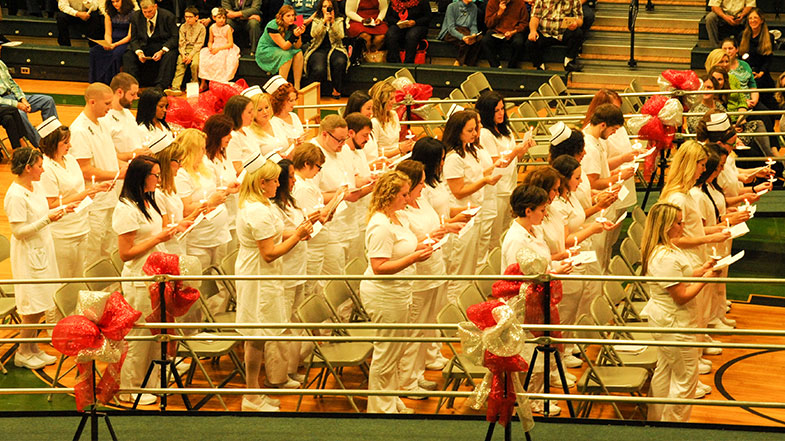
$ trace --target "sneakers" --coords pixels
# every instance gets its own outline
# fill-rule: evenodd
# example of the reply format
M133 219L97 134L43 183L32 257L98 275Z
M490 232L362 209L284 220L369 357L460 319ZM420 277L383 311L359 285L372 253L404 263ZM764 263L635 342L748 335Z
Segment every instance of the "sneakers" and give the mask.
M14 356L14 365L17 367L23 367L28 369L35 370L40 369L46 366L48 364L43 360L37 357L37 353L23 354L17 351Z
M154 404L157 400L157 396L150 394L141 394L141 396L138 394L122 394L117 397L121 401L129 403L134 403L139 395L140 396L139 401L139 405L149 405Z
M301 387L301 383L291 378L287 378L287 381L281 384L274 385L269 383L265 380L264 385L269 388L274 388L293 389L297 389Z
M712 390L711 386L705 384L699 381L698 382L696 389L694 398L699 399L704 397L712 392Z
M407 390L407 394L403 397L408 399L415 400L425 400L429 398L428 396L421 395L417 395L417 393L422 392L427 392L429 391L422 387L418 384L417 388Z
M562 357L562 361L564 366L568 368L576 368L580 367L583 363L581 359L571 354L567 354Z
M419 380L418 378L418 386L424 390L433 391L437 390L438 386L436 382L428 380L424 378L420 378Z
M267 412L276 412L280 410L278 405L272 403L267 396L261 394L261 399L260 403L255 403L250 400L246 397L243 397L241 408L242 411Z
M307 377L303 374L295 373L291 373L287 375L290 379L298 382L302 384L303 383L305 382L306 378Z
M52 365L56 363L58 359L57 357L48 354L42 351L40 351L34 354L40 360L46 364L44 365Z
M712 356L717 355L721 355L723 351L722 348L718 347L706 347L708 348L703 348L703 355L707 355Z
M530 405L532 412L544 414L544 400L532 400ZM561 413L561 408L556 405L555 401L549 401L548 404L549 416L557 416Z
M444 369L444 368L450 360L440 354L433 362L427 363L425 367L427 369L425 370L440 371Z
M563 385L560 377L556 371L555 373L551 374L550 378L550 382L552 387L557 387L561 388ZM575 380L569 377L568 373L565 373L565 378L567 382L567 387L570 388L574 387L576 384Z
M709 327L717 329L733 329L735 326L735 320L731 321L732 320L727 320L727 319L724 321L718 318L716 318L711 321L708 324ZM731 324L732 321L732 325Z
M699 374L707 374L711 373L712 367L712 362L708 360L703 358L699 358L698 362L698 366Z
M737 323L736 324L736 320L725 317L721 317L720 320L722 323L732 328L735 328Z

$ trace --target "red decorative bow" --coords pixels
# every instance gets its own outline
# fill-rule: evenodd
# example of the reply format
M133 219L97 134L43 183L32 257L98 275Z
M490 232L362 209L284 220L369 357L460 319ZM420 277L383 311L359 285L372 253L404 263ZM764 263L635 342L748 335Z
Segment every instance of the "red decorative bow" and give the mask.
M75 390L76 406L80 412L87 406L98 402L106 404L113 398L119 388L120 371L127 352L127 343L124 339L142 313L130 306L119 292L80 291L77 307L77 315L72 315L59 320L52 333L52 345L66 356L77 356L78 375ZM98 385L94 386L93 364L96 360L109 363Z

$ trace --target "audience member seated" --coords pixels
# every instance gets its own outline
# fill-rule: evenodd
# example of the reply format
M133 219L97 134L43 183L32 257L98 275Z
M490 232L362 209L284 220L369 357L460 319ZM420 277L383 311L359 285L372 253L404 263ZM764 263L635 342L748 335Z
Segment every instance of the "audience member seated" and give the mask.
M724 38L731 36L738 38L744 29L746 18L756 4L756 0L709 0L708 5L712 10L705 16L705 23L709 39L713 47L718 48Z
M386 15L386 20L388 24L386 38L388 52L386 61L396 63L402 62L408 64L414 62L418 44L426 38L427 33L431 18L430 3L426 0L391 0L391 6ZM400 51L405 50L405 56L401 60Z
M581 0L582 6L583 19L583 23L581 27L584 33L584 34L590 29L593 24L595 20L596 12L596 6L597 0Z
M303 42L307 44L310 40L310 26L314 18L314 14L316 13L318 0L284 0L283 4L294 8L296 15L302 16L305 29L303 40Z
M240 50L234 43L232 27L226 25L226 10L222 8L216 8L213 12L213 19L216 23L210 27L208 45L201 49L200 55L201 65L198 75L201 80L201 88L205 90L207 81L214 81L226 83L233 79L239 66Z
M26 95L11 76L7 66L0 60L0 105L9 106L18 109L20 120L10 115L0 118L4 126L8 129L11 123L11 119L20 123L21 130L17 138L24 136L36 147L38 147L40 136L37 131L30 122L26 114L40 111L42 120L45 120L52 116L58 116L54 100L51 96L47 95L37 94ZM12 146L14 141L12 137Z
M365 43L366 58L370 61L378 62L383 61L379 53L384 43L384 38L388 28L385 18L388 10L389 4L388 0L347 0L346 5L346 16L349 21L347 32L347 36L351 38L361 38Z
M536 69L545 70L543 55L549 47L560 42L568 47L564 61L565 70L569 72L581 70L577 59L584 37L581 27L583 23L583 15L580 0L564 0L564 4L559 0L535 0L531 13L527 50Z
M206 27L198 19L197 10L193 7L188 7L185 12L185 23L181 24L179 30L179 40L178 49L179 53L177 58L175 74L172 82L171 89L166 91L168 94L179 95L187 67L190 67L191 75L191 81L196 81L198 77L199 73L200 52L204 44L206 35Z
M197 17L199 22L206 28L211 24L212 9L218 7L222 7L222 0L188 0L185 2L186 8L193 7L198 11Z
M767 25L763 17L758 9L754 9L747 15L747 25L742 34L739 49L739 53L749 55L746 59L752 69L753 75L759 88L775 88L774 82L771 76L770 69L773 57L772 46L772 38ZM761 101L769 108L776 108L772 93L761 93Z
M159 9L153 0L142 0L140 4L142 10L133 12L131 20L131 40L123 61L124 71L132 75L140 81L140 85L144 86L145 73L156 79L152 81L155 86L165 89L172 83L177 57L178 30L172 13L163 9Z
M452 3L448 6L442 27L438 38L449 42L458 47L458 56L455 61L454 65L458 66L463 65L476 66L481 48L479 43L482 38L477 27L477 7L473 0L459 0Z
M295 88L299 90L303 71L302 36L305 31L305 26L295 26L295 10L290 6L284 5L273 20L266 25L265 31L258 43L255 56L257 64L264 72L277 73L287 80L291 69Z
M510 45L511 53L508 67L517 68L524 53L526 44L526 36L525 32L529 21L529 14L524 0L490 0L486 8L485 21L488 31L481 44L491 67L500 67L499 56L498 56L501 45Z
M80 35L84 35L88 38L97 40L101 39L102 33L102 21L101 14L98 7L98 3L90 0L58 0L58 6L59 10L55 15L58 31L58 44L61 46L71 46L70 33L70 27L74 27L78 31Z
M261 10L262 0L222 0L221 5L227 12L226 17L229 25L233 30L235 36L243 35L247 35L251 56L255 54L256 46L262 33ZM241 37L241 47L246 47Z
M343 43L345 24L345 18L338 15L339 11L335 10L333 0L320 0L311 27L312 41L305 53L304 60L309 79L325 84L322 91L326 92L327 81L332 85L332 98L340 98L343 80L348 68L348 53Z
M94 46L90 50L90 61L88 78L90 83L101 82L108 85L116 74L120 72L124 55L131 37L130 28L130 17L135 8L134 0L106 0L104 19L104 42Z

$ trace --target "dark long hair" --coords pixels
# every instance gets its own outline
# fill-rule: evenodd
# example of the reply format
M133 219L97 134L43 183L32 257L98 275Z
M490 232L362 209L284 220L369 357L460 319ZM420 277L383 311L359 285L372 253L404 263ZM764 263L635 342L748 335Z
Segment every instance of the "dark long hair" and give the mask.
M152 87L144 90L139 97L136 120L138 124L143 124L148 128L152 129L156 113L156 108L160 100L166 96L160 88L156 87ZM165 128L170 129L164 118L160 120L161 123Z
M423 163L425 170L425 182L429 187L434 187L441 182L441 176L442 172L441 163L446 151L445 145L438 139L431 137L422 137L414 145L411 154L411 159Z
M134 11L134 5L132 0L122 0L120 10L117 10L112 3L112 0L105 0L105 11L109 17L114 17L118 15L124 16Z
M363 105L367 102L372 100L371 96L366 92L362 90L358 90L353 92L348 98L346 104L343 114L344 117L348 115L356 112L360 112Z
M465 157L466 152L470 153L477 160L477 147L472 143L468 143L464 145L460 138L463 130L470 120L477 120L477 112L470 110L464 110L458 111L452 114L446 123L442 138L443 143L446 147L447 151L455 151L461 158Z
M697 185L699 185L704 194L706 194L714 209L716 219L719 224L721 221L720 213L716 202L709 191L709 186L721 194L724 195L722 188L718 186L716 179L711 182L707 182L708 178L716 169L722 161L722 156L728 156L727 150L715 143L710 142L705 145L709 149L709 153L706 165L706 169L703 174L699 177Z
M156 203L153 192L144 192L146 178L150 175L154 165L160 165L158 160L150 156L142 155L144 156L138 156L131 161L128 166L120 196L120 200L125 199L135 204L148 221L152 219L147 210L145 202L149 203L160 216L161 212Z
M251 105L251 100L243 95L235 95L230 97L223 109L223 114L229 117L233 123L233 130L239 130L242 126L242 114L250 103Z
M334 17L336 18L343 17L343 11L339 8L335 4L337 0L319 0L315 6L316 11L315 12L315 17L323 20L323 3L326 1L330 1L333 8Z
M581 165L574 156L565 154L559 156L551 161L551 166L560 173L562 177L560 181L560 195L565 196L569 191L568 184L574 173Z
M222 148L222 140L225 136L229 135L234 127L234 123L229 116L222 114L214 114L206 119L203 130L206 135L206 142L205 149L207 157L212 161L219 155L225 157L226 155L225 148Z
M295 200L291 194L289 188L289 179L290 181L289 167L294 165L290 159L283 159L277 163L281 170L278 177L279 185L272 200L281 210L285 210L288 204L296 209L297 207Z
M505 110L503 123L499 124L495 123L495 109L501 101L502 104L505 100L500 93L495 91L490 91L482 94L478 99L475 105L475 109L479 114L482 126L490 131L496 138L509 136L511 132L508 117Z

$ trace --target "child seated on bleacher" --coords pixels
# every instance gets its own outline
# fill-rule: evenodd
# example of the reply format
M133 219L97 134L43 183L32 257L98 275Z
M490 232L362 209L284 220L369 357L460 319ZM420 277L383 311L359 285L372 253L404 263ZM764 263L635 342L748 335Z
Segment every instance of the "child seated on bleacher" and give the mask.
M215 23L210 27L208 45L202 48L200 53L201 63L199 74L202 89L206 88L207 81L213 81L226 82L231 81L234 77L239 65L240 49L234 44L232 28L227 25L226 9L222 8L213 8L212 15Z
M179 54L177 60L176 69L170 90L166 90L167 94L180 94L182 84L187 66L190 66L191 72L191 80L195 82L198 77L199 71L200 51L204 44L206 33L206 28L198 20L198 10L194 7L187 7L184 16L186 22L179 26Z

